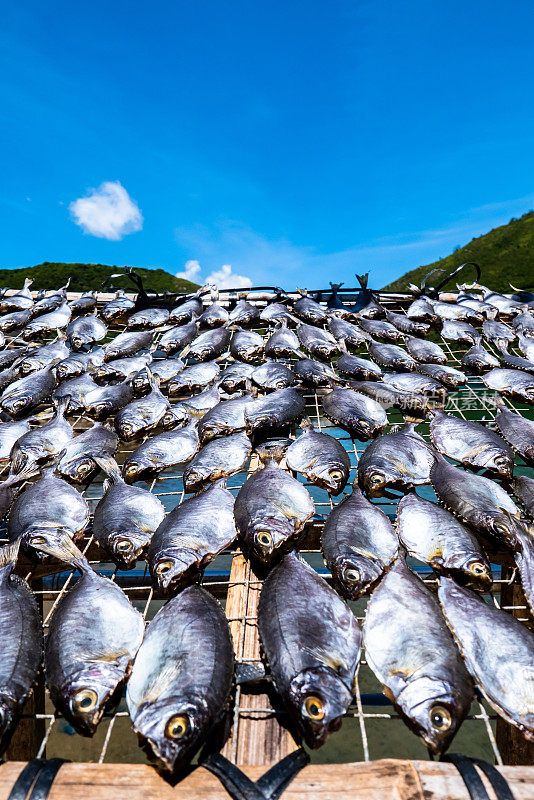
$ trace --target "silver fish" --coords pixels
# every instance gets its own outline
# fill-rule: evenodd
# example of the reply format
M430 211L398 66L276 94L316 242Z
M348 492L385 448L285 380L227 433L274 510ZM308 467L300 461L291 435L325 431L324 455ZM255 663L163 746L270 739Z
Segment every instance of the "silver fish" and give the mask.
M245 433L242 432L209 441L191 460L184 470L183 477L184 488L187 493L196 492L205 487L206 483L211 483L222 478L226 478L243 470L252 450L252 445Z
M435 312L432 304L428 298L422 296L414 300L406 311L408 318L432 324L438 321L438 316Z
M88 483L96 476L100 469L95 459L97 457L113 456L118 447L119 441L114 431L104 423L94 422L91 427L68 442L56 466L56 471L64 478L76 483Z
M95 290L83 293L79 298L75 298L67 303L71 309L72 314L85 313L94 310L97 304L97 291Z
M219 480L208 488L193 497L186 499L172 510L160 524L152 538L148 548L147 561L154 585L163 594L174 594L185 586L194 582L198 576L217 555L231 545L237 536L233 513L234 497L226 488L224 480Z
M425 374L449 388L455 389L459 386L467 383L467 376L459 370L446 365L436 364L418 364L418 372Z
M487 388L492 389L506 396L521 399L527 402L534 402L534 375L528 373L520 370L495 368L484 375L482 379Z
M41 426L25 433L16 441L11 452L11 458L14 471L18 472L29 463L41 464L61 452L73 438L74 432L64 415L70 399L65 397L56 402L56 413L48 422Z
M260 312L258 307L254 306L245 299L245 295L241 296L236 305L229 313L229 321L231 325L247 326L251 325L259 319Z
M534 740L534 699L532 690L534 653L534 634L509 614L485 603L478 595L458 585L450 578L441 578L438 595L447 623L459 647L466 666L474 681L490 705L507 721L518 728L528 740Z
M514 464L514 453L507 443L494 431L477 422L463 419L448 415L444 411L436 409L433 414L430 426L430 435L434 446L440 453L470 467L486 469L506 478L511 478Z
M355 484L351 493L332 509L325 523L321 537L321 546L324 557L336 586L344 597L354 600L369 592L374 585L378 582L397 556L399 542L397 535L389 519L379 507L369 502Z
M24 548L31 547L38 551L47 552L41 549L65 535L75 540L79 538L89 523L89 508L87 502L78 491L56 475L53 466L44 468L40 479L25 489L16 499L12 507L8 522L8 535L11 543L20 537Z
M91 345L103 339L107 335L108 329L105 323L95 315L88 315L74 319L67 325L66 334L68 340L74 350L80 350L83 346Z
M265 454L265 466L251 475L245 482L239 491L235 501L234 512L236 524L243 545L247 552L263 563L272 563L282 553L292 547L307 522L313 515L315 511L313 500L305 487L288 473L277 466L276 462L277 452L273 450L269 457Z
M339 729L352 699L361 653L361 632L351 610L313 569L293 554L289 554L269 573L261 592L258 611L258 628L275 687L305 743L312 748L321 747L329 734Z
M313 425L310 420L305 420L300 424L304 431L302 435L290 445L285 454L286 462L289 469L303 474L309 482L315 484L337 496L343 489L347 482L350 471L350 460L346 450L340 442L327 434L315 431Z
M415 417L424 416L429 409L433 407L428 398L424 395L397 389L381 381L361 381L349 380L349 387L362 394L369 396L385 408L394 407L409 413Z
M197 323L193 321L182 326L174 327L163 333L158 343L158 347L169 356L182 350L196 338L199 330Z
M126 378L132 378L140 372L148 365L152 363L152 356L149 352L135 356L131 356L124 358L115 359L103 364L94 371L94 376L96 380L100 382L104 381L107 382L113 380L123 380Z
M512 484L514 494L519 500L528 513L531 518L534 518L534 478L529 477L526 475L519 475L514 477Z
M204 444L216 437L227 436L245 430L246 425L245 412L248 405L252 400L252 395L247 394L237 398L221 401L208 410L199 422L198 427L198 431L201 443Z
M208 362L197 364L187 367L172 379L168 382L168 393L171 397L190 393L204 389L214 380L217 378L220 372L220 368L215 361Z
M298 290L302 295L300 299L296 301L293 307L294 313L302 320L313 325L322 323L326 321L328 316L327 310L313 299L307 296L307 292L305 291Z
M338 341L329 332L315 326L304 323L300 323L297 327L297 336L302 346L310 353L314 356L324 360L328 360L339 353Z
M198 292L194 296L172 309L169 319L172 323L176 322L180 325L184 325L198 318L202 312L203 305Z
M136 439L155 429L170 406L169 402L159 389L158 382L149 371L151 391L143 397L133 400L119 409L114 422L116 432L122 440L129 441Z
M447 749L470 708L473 697L472 683L446 625L439 604L434 596L406 565L403 557L399 556L396 563L373 593L368 603L364 627L364 643L366 659L373 672L384 687L384 691L410 729L420 736L433 754L441 754Z
M437 504L421 498L414 492L410 492L400 500L397 510L396 525L400 540L410 556L430 565L438 573L448 575L481 591L490 591L493 582L490 564L474 535L449 512Z
M147 309L140 310L129 316L127 322L127 327L129 330L153 328L163 325L169 320L170 316L169 310L164 308L145 308Z
M218 328L205 331L197 336L192 342L190 346L190 356L197 361L205 362L210 361L226 352L230 344L230 334L226 328Z
M445 339L474 345L479 337L479 333L477 331L470 323L461 321L449 320L444 320L440 335Z
M123 290L118 290L116 297L112 300L105 304L100 313L101 316L106 323L116 322L126 317L131 310L135 307L135 301L131 298L127 297Z
M137 355L139 351L149 347L152 343L154 338L154 332L150 330L146 331L132 332L129 331L119 334L111 341L104 345L105 357L106 362L114 359L123 358L133 355Z
M260 313L260 320L268 322L277 322L285 319L288 321L293 319L287 308L282 303L274 302L267 305Z
M386 372L383 377L383 381L398 390L418 394L422 394L430 398L437 404L444 405L448 396L447 388L437 380L419 372L401 373L394 373Z
M153 436L142 444L125 460L123 469L126 481L130 483L139 480L144 480L155 477L164 469L188 462L195 454L199 447L199 443L196 420L192 420L185 428L169 431Z
M412 357L418 361L424 363L445 364L447 361L447 356L441 347L436 343L429 340L425 340L407 335L406 340L406 348Z
M278 328L270 335L265 344L265 355L271 358L287 358L294 354L299 349L300 343L298 338L294 331L288 328L286 319L283 318Z
M271 428L277 428L289 424L302 416L305 406L305 402L301 394L295 388L290 387L277 390L261 398L254 400L247 404L245 415L247 433L256 432Z
M142 488L130 486L122 478L118 465L112 457L103 457L95 456L95 460L100 468L105 472L108 478L104 485L104 492L95 509L92 532L99 545L120 569L131 569L143 555L149 544L153 534L165 517L165 510L159 498Z
M528 336L520 332L517 336L520 349L528 360L534 361L534 336Z
M166 358L150 362L150 371L154 378L158 380L160 386L165 385L180 372L184 369L185 365L181 358ZM136 392L140 393L150 388L150 378L148 370L143 369L135 375L132 382L133 387Z
M404 334L408 334L412 336L427 335L430 326L426 323L415 321L411 319L405 314L396 313L386 310L385 313L386 320Z
M495 420L497 426L503 437L524 460L534 467L534 421L528 419L521 414L515 413L502 404L498 409Z
M218 383L215 383L213 386L193 396L184 399L180 402L171 406L164 415L161 420L161 426L164 428L174 427L185 424L192 418L202 418L208 411L216 406L221 401L221 395Z
M486 339L496 345L498 349L506 348L515 340L516 336L515 332L507 325L498 321L493 318L489 318L483 322L482 327L483 334Z
M105 711L118 705L122 687L129 675L134 657L143 640L144 622L140 613L133 607L120 587L114 582L95 573L85 561L81 576L74 586L60 598L50 621L45 647L45 662L46 680L53 702L79 734L93 736Z
M481 344L482 338L479 336L473 346L462 356L462 367L476 373L481 373L495 367L499 367L499 360L485 349Z
M0 459L3 460L9 459L13 447L19 438L30 431L30 420L24 418L23 420L0 423Z
M522 357L509 354L506 349L502 348L500 352L502 360L506 366L515 369L524 370L530 373L534 373L534 362ZM494 366L499 366L498 360Z
M377 337L385 339L390 342L396 342L402 339L402 334L395 326L388 322L382 320L368 319L365 317L357 317L358 325L367 333L374 337Z
M454 303L447 303L435 301L433 305L434 312L443 320L456 321L463 321L476 323L481 321L482 317L481 312L468 306Z
M383 435L369 445L360 457L357 470L359 484L370 497L379 496L388 487L407 489L430 482L430 471L434 461L434 450L415 429L416 425L408 422L400 431Z
M0 753L4 753L16 727L25 703L34 683L42 660L43 650L43 636L39 611L34 596L27 583L13 572L16 563L19 546L18 541L13 544L0 548L0 644L2 656L0 662Z
M412 356L399 346L394 344L384 344L371 339L368 343L368 351L373 360L382 366L388 367L397 371L401 371L405 370L409 371L417 369L418 365Z
M297 381L295 374L290 367L276 361L268 361L255 368L251 376L253 382L258 386L265 391L271 391L284 388L295 385Z
M247 384L247 380L250 379L255 368L254 364L246 364L240 361L236 361L224 369L220 376L220 386L222 390L228 393L233 393L240 389L244 389Z
M335 372L328 365L309 358L302 358L292 366L293 371L298 378L304 383L315 387L322 386L329 386L338 380Z
M52 312L39 316L31 320L24 328L22 334L23 338L28 339L34 338L55 330L66 328L70 320L72 312L68 304L65 302Z
M337 370L343 374L351 377L364 379L364 380L381 378L383 374L381 367L372 360L363 358L352 354L343 353L336 363Z
M472 473L467 477L465 472L449 464L443 457L437 455L430 474L432 486L441 502L472 529L482 534L493 538L508 547L516 549L518 532L521 527L519 520L520 511L511 498L500 485L489 479Z
M56 380L53 367L46 367L29 374L19 379L7 386L0 396L0 408L15 417L19 417L49 398L56 384Z
M64 398L69 397L69 402L67 412L74 413L85 409L84 401L88 395L99 388L89 373L84 373L79 377L66 381L56 388L52 395L53 400L58 401Z
M247 363L255 362L262 356L264 344L262 336L253 331L245 331L238 328L233 335L230 347L230 354L237 360Z
M127 688L126 701L134 729L150 759L156 761L159 768L172 773L187 765L213 728L225 715L232 685L234 670L233 648L229 627L220 604L202 588L193 585L163 606L150 623L142 645L138 652Z
M20 311L17 311L6 314L0 317L0 331L4 332L8 332L15 329L22 328L29 322L32 316L31 310L24 310Z
M114 385L102 386L88 392L83 398L83 405L87 414L97 420L102 420L121 409L129 403L133 394L131 385L128 378L122 382Z
M66 346L64 337L59 337L58 340L33 350L28 353L22 358L16 362L22 375L25 375L40 369L55 365L68 357L70 353L70 349Z
M86 371L90 373L94 372L104 363L105 353L102 347L96 347L85 353L73 353L58 363L56 367L56 374L59 381L75 378L81 376Z
M212 292L212 302L200 316L198 320L200 327L212 328L221 326L226 324L228 321L229 313L220 304L215 301L218 299L218 289L214 292Z
M346 430L352 435L362 439L369 439L378 435L386 426L388 421L386 413L382 406L371 398L349 389L340 388L332 391L322 398L322 406L324 414L336 425Z
M534 317L528 309L528 306L525 306L522 312L513 318L512 323L512 328L517 332L526 333L531 336L534 334Z
M4 294L0 300L0 311L4 313L12 311L19 311L32 309L34 305L34 302L30 288L29 288L33 282L32 278L25 279L23 288L17 292L8 296Z
M337 315L332 315L328 320L328 328L337 341L343 342L346 347L351 347L356 348L368 341L369 335L363 331L356 325L344 319L340 319Z

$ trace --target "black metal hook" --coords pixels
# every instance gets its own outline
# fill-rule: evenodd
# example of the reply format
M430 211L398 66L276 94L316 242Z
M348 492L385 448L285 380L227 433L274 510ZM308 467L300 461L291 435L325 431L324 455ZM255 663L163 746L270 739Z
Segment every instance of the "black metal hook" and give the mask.
M308 754L301 748L287 756L272 767L255 782L249 778L235 765L219 753L212 754L203 759L199 764L217 776L233 800L277 800L299 771L310 762Z
M493 789L498 800L515 800L508 783L501 773L492 765L485 761L477 758L472 758L459 754L455 754L451 753L442 757L442 761L448 762L454 764L461 776L472 800L489 800L489 796L479 775L474 765L476 764L484 773L489 781Z

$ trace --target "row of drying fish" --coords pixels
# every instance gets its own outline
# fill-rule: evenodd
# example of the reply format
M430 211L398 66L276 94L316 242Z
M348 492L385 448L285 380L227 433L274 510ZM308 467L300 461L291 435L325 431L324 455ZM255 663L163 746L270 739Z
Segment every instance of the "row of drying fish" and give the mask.
M107 611L115 601L104 597L104 579L94 575L71 543L89 524L89 511L81 495L55 473L86 483L101 466L110 477L104 497L94 513L93 534L117 563L128 567L144 550L156 585L175 596L152 621L133 668L127 696L131 716L143 742L163 767L174 769L187 761L226 708L233 676L233 657L224 616L210 596L191 584L206 565L239 534L244 549L260 561L271 564L297 543L299 534L315 510L307 489L276 465L278 449L258 449L266 465L247 480L235 500L220 481L205 487L246 462L252 448L251 435L268 433L303 417L303 395L290 385L258 386L271 394L224 399L222 378L237 379L237 389L249 389L256 368L241 359L221 373L212 350L193 354L201 363L176 371L175 375L196 371L175 395L190 395L172 407L153 378L158 362L144 363L146 398L96 410L97 419L115 413L115 432L100 422L78 437L58 441L59 428L68 431L64 411L77 401L69 381L53 387L57 404L49 450L39 453L40 442L11 441L13 470L1 492L12 491L52 456L62 458L16 499L9 519L10 539L81 564L82 578L62 600L53 617L45 657L50 692L56 704L81 732L90 733L106 707L114 704L142 639L142 628L117 593L117 615L112 626ZM364 626L368 659L401 713L435 751L445 748L469 708L472 687L432 597L424 587L437 619L431 632L443 649L443 659L431 663L415 632L429 622L409 620L403 631L404 610L395 605L395 574L404 587L400 596L413 612L408 571L397 554L400 542L388 519L356 489L329 516L323 534L323 550L339 591L349 598L374 590L370 604L379 610ZM312 571L289 553L274 567L265 583L259 630L275 684L307 743L316 746L338 725L350 702L359 659L360 633L354 617L339 597ZM358 469L359 484L372 497L389 486L405 488L431 480L439 497L466 525L514 549L528 594L530 529L510 496L494 481L475 475L472 492L465 492L465 473L439 459L410 425L402 431L378 437L365 453L374 450ZM483 590L491 582L488 561L470 530L443 509L410 493L400 505L396 528L404 548L443 574L442 589L451 577ZM160 424L168 413L168 425L187 423L184 428L170 432L185 448L171 464L190 462L184 473L184 486L204 490L165 516L160 501L141 488L127 485L112 458L119 440L137 439ZM512 476L513 454L504 440L485 426L468 427L439 411L433 411L432 445L447 456L451 447L465 464L488 469L508 479ZM482 645L467 626L454 628L453 607L467 602L461 593L445 612L468 669L498 712L527 732L532 732L532 712L521 685L516 694L503 691L527 663L513 660L506 680L495 687L497 664L489 663L487 675L476 676L476 649ZM345 449L334 439L307 426L295 443L282 447L288 465L336 495L346 486L350 465ZM364 439L375 436L385 428L385 411L377 420L376 400L353 382L350 389L335 389L323 399L323 411L340 426ZM79 627L81 605L87 616L95 604L104 615L95 634L90 686L79 657L73 626ZM390 655L381 654L385 633L372 637L382 620L379 591L400 623L390 644L399 665L391 676L388 672ZM139 450L165 434L159 434L143 443L124 466L125 480L156 474L168 465L160 443L148 463L155 470L139 472ZM514 418L501 433L521 453L531 447L532 433L521 416L501 410ZM327 384L340 377L323 362L302 358L311 384ZM305 346L302 329L296 343L320 358L330 357L310 344L318 336L313 329ZM383 381L398 405L409 392ZM423 413L431 409L424 392L413 391ZM513 644L520 631L506 629L507 615L498 622ZM527 637L520 652L532 660L532 643ZM120 414L132 404L144 423L136 428L136 414ZM280 340L295 335L286 325L279 326ZM125 638L106 647L119 627ZM143 336L152 345L153 330L124 336ZM235 331L230 343L253 332ZM123 359L136 358L139 342ZM69 446L79 444L61 468ZM324 608L332 606L332 619L325 621ZM367 387L380 383L375 379L358 382ZM271 609L283 608L278 622ZM75 665L65 682L66 664ZM295 373L298 367L273 364ZM315 302L304 297L301 309ZM400 372L396 380L414 375ZM70 462L70 474L60 471ZM58 503L49 510L49 497Z
M175 772L187 765L201 745L220 747L228 728L233 682L270 678L299 734L310 747L319 747L330 733L338 729L354 698L363 635L351 610L313 569L293 554L288 554L274 567L263 584L258 611L258 628L269 668L267 676L235 667L231 635L222 608L208 592L196 585L189 586L163 606L145 630L142 616L113 581L97 575L83 559L78 560L82 578L59 601L51 619L44 649L46 681L54 704L80 734L92 736L105 713L117 707L125 682L127 706L141 745L162 770ZM534 739L534 707L530 690L534 655L534 634L508 614L486 604L477 594L442 576L437 597L411 572L401 554L372 594L366 613L363 638L367 661L402 719L436 755L446 750L470 708L476 685L493 708L530 739ZM41 622L35 601L26 583L13 574L17 544L0 550L1 679L0 745L5 749L41 663L43 651Z

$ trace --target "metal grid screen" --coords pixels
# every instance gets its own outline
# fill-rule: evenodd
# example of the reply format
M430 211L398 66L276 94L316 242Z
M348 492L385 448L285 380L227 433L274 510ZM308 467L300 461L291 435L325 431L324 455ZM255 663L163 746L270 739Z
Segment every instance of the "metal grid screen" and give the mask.
M44 686L44 678L41 673L7 755L20 760L22 749L27 748L26 757L63 757L78 761L146 762L132 729L123 699L116 711L103 719L93 739L84 739L56 712ZM365 653L361 664L355 698L341 730L330 737L324 747L312 754L312 761L325 763L376 759L384 757L428 759L426 748L405 726L381 692L381 688L365 662ZM257 639L255 607L261 584L235 547L219 556L207 568L200 582L225 605L232 631L237 659L251 662L259 660L259 652L251 653L250 641ZM234 705L232 734L224 752L235 763L267 763L295 746L283 730L276 732L277 727L284 724L285 711L266 695L242 690L237 686ZM321 520L350 490L359 458L368 443L351 438L345 431L336 427L321 414L320 391L310 391L305 394L306 412L318 430L325 431L343 443L351 459L351 474L344 492L335 498L323 490L304 481L314 499L317 516L306 536L301 551L312 566L328 580L330 576L324 565L318 542ZM154 594L145 562L138 562L134 570L125 572L99 559L101 552L88 535L81 546L97 571L117 581L148 623L164 602ZM482 701L477 699L455 740L454 750L503 764L496 737L496 714ZM41 565L28 565L25 576L41 604L45 634L52 614L59 600L76 579L76 573L48 559ZM467 384L455 391L450 389L446 410L465 419L491 421L495 416L497 395L485 387L480 378L470 376ZM512 589L519 585L509 554L487 550L492 562L494 580L492 601L527 623L531 621L520 591ZM136 483L157 495L168 512L183 501L182 468L165 471L150 483ZM228 480L228 487L235 495L249 474L257 468L258 460L253 454L245 469ZM451 366L461 368L461 358L467 348L439 338ZM103 479L102 474L82 492L93 510L103 493ZM429 567L410 558L411 564L429 585L437 583ZM253 738L255 725L263 742L252 757L243 740ZM391 519L395 520L396 500L384 499L375 500ZM143 440L121 445L116 458L120 464ZM534 407L505 400L507 405L534 419ZM367 601L366 597L351 605L359 621L363 623ZM70 420L76 432L82 432L91 422L81 415ZM390 310L399 310L407 305L384 295L381 299ZM404 418L398 410L388 409L389 425L399 424ZM270 749L265 732L266 722L275 733L276 747ZM515 474L534 474L517 456ZM436 499L430 486L422 486L417 491L427 499ZM423 422L417 430L428 438L428 422ZM49 406L42 411L41 422L53 415ZM108 339L123 331L122 327L110 329ZM164 357L163 353L154 351L155 359ZM232 362L223 358L220 365ZM257 331L265 333L265 325Z

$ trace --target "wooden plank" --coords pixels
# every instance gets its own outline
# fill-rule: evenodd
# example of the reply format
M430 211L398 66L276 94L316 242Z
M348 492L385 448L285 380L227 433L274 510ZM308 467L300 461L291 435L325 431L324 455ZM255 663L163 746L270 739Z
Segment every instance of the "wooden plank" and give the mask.
M237 708L234 714L234 724L231 735L223 751L226 756L239 765L262 765L277 761L298 747L286 728L281 727L274 715L253 711L272 707L268 695L243 688L236 696ZM259 660L260 656L260 644L256 619L261 585L244 556L239 553L233 556L226 608L226 614L230 621L230 626L237 661Z
M469 795L455 767L451 764L425 761L419 762L386 759L373 762L309 765L298 774L282 795L283 800L381 800L469 800ZM93 800L186 800L228 800L228 795L216 777L203 768L195 768L173 788L151 766L130 764L67 763L63 765L52 786L48 800L71 800L82 792ZM499 769L508 781L516 800L534 800L534 767L504 767ZM26 762L6 762L0 766L0 800L7 800L9 793ZM248 767L243 770L254 782L264 773L267 767ZM484 779L491 800L496 797Z

